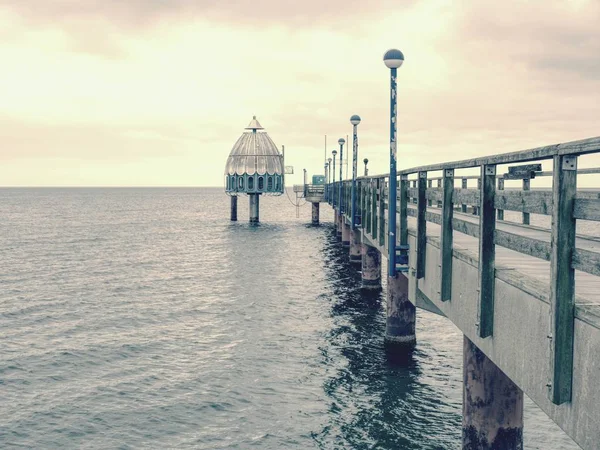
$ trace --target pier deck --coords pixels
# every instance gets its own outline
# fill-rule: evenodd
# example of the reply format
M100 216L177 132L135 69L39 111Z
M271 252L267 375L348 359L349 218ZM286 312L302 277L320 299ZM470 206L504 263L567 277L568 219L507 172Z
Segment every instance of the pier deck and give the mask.
M600 237L576 235L576 220L600 221L600 192L577 190L577 158L581 155L600 152L600 137L587 140L478 159L420 167L399 172L396 244L409 245L407 266L397 268L408 277L408 298L415 305L447 317L507 376L584 449L597 448L600 437ZM351 181L343 181L341 199L339 195L339 183L327 185L325 197L343 218L343 227L355 227L360 233L362 243L379 251L386 258L388 254L388 175L358 178L356 216L351 218ZM505 176L496 167L552 159L552 189L545 191L529 191L529 183L523 182L523 190L504 190L504 181L519 175L528 181L536 175L527 171L535 165L511 166ZM553 216L550 230L529 225L529 213ZM505 210L523 214L524 225L503 220ZM480 168L480 176L455 176L455 169ZM478 179L478 188L467 188L466 179ZM580 173L597 173L595 169L584 169ZM538 175L549 175L537 167ZM477 214L464 213L470 208Z

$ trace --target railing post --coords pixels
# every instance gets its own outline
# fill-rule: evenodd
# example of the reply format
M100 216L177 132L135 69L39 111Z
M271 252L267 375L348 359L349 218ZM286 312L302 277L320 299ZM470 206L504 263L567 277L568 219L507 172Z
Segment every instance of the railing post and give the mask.
M481 165L480 192L480 221L479 244L479 336L483 338L493 335L495 288L495 247L494 238L496 221L494 205L496 165Z
M500 191L503 191L504 189L504 179L503 177L499 177L498 180L498 188L496 188ZM504 210L497 209L497 219L500 220L504 220Z
M408 210L407 212L409 198L408 197L408 175L402 174L400 181L400 203L399 207L400 229L400 245L408 245Z
M432 184L433 180L429 179L428 178L427 183L428 189L432 188ZM432 205L432 200L430 199L428 199L427 203L428 207L431 207Z
M522 223L526 225L530 225L530 213L526 212L522 212ZM530 178L526 178L522 180L522 186L524 191L529 191L530 189Z
M461 188L463 189L467 189L467 180L466 178L462 178L461 181ZM467 205L465 204L461 204L461 212L463 213L467 213Z
M550 343L551 350L550 367L549 397L554 404L561 404L571 400L573 363L575 277L572 261L575 244L576 221L573 216L573 209L575 201L577 185L577 155L572 155L554 156L553 173L553 211L552 215L550 297L551 330Z
M426 246L426 188L427 172L421 171L418 175L418 188L417 211L417 279L423 278L425 274Z
M377 210L377 203L378 189L379 179L373 179L372 204L371 203L372 212L371 210L372 223L372 227L371 234L374 240L377 238L377 233L378 229L377 225L378 221Z
M442 179L438 179L437 182L437 187L440 188L442 187ZM437 206L438 208L442 208L443 201L438 200L437 202Z
M379 178L379 187L380 185L379 194L379 224L378 222L379 227L379 231L378 235L379 239L379 243L381 246L385 246L385 199L386 187L385 178Z
M441 301L446 301L451 299L452 281L453 236L453 201L452 199L454 187L454 169L445 169L443 175L443 189L442 212L441 241L441 290L440 288Z

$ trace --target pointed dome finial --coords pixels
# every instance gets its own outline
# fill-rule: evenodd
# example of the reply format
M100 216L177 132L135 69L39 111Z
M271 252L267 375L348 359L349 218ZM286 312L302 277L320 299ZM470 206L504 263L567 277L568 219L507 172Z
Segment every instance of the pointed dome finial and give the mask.
M264 129L261 125L256 118L256 116L253 116L253 119L245 129L250 130L257 131L255 130L260 130Z

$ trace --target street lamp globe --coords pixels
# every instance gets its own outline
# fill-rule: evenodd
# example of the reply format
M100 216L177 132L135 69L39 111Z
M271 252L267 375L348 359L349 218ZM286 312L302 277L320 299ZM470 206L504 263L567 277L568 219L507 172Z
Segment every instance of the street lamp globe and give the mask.
M404 60L404 55L400 50L396 49L389 49L384 55L383 59L386 66L391 69L399 68L403 64Z
M337 154L337 152L338 151L334 150L333 149L332 154L334 157L334 159Z
M369 161L366 157L363 161L365 165L367 165Z
M346 141L344 140L346 139L341 138L338 140L338 144L341 146L344 145Z
M352 117L351 115L350 121L352 125L357 125L361 122L361 118L357 115L353 115Z

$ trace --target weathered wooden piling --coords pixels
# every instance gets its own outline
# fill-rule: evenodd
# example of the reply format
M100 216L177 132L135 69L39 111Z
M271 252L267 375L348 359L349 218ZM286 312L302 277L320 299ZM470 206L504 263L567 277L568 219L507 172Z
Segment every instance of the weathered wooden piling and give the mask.
M415 346L416 340L415 326L416 320L416 309L409 299L408 285L408 277L403 273L398 273L394 276L388 276L386 315L385 346L389 349L407 350Z
M248 195L249 199L249 219L250 223L258 223L259 221L259 194L250 194Z
M238 197L236 195L232 195L230 198L231 200L230 219L232 221L237 221L237 201Z
M351 263L361 264L362 259L361 248L361 234L360 229L356 228L350 231L350 242L349 257Z
M342 245L345 247L349 247L350 245L351 234L351 230L349 225L345 223L343 216L342 217Z
M474 449L482 450L503 449L518 450L523 448L523 392L470 340L464 335L463 360L463 449L467 450Z
M362 288L369 290L381 290L381 254L379 250L365 243L361 244L361 270Z
M313 202L312 205L312 224L314 225L318 225L320 220L319 216L320 214L320 207L318 202Z

